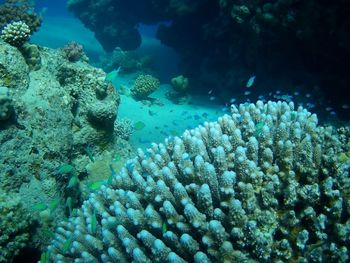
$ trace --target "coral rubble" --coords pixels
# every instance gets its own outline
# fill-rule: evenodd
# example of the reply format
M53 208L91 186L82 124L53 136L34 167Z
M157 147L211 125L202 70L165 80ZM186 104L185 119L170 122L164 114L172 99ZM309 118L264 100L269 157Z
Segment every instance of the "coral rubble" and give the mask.
M317 116L300 107L296 108L293 103L259 101L255 104L243 104L231 107L231 116L225 115L216 122L205 123L197 128L185 131L181 137L167 138L164 143L154 144L145 152L139 150L136 157L128 161L120 172L114 175L109 185L103 187L96 193L92 193L75 215L58 227L54 239L48 249L52 261L59 262L273 262L347 262L349 255L350 208L348 199L350 190L349 163L340 162L338 156L344 149L337 133L332 127L318 126Z

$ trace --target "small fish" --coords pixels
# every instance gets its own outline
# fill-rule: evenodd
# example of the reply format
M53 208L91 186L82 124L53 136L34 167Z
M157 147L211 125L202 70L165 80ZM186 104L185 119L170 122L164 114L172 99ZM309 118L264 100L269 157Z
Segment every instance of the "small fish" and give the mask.
M142 130L146 125L141 121L139 121L134 124L134 129L137 130Z
M236 98L231 98L230 101L231 105L232 104L236 101Z
M281 92L282 91L278 90L274 93L279 94L281 94Z
M161 131L160 133L165 136L166 136L166 137L170 135L164 131Z
M254 74L253 76L251 76L248 80L246 84L247 89L248 88L252 87L255 81L256 77Z
M311 96L310 92L309 94L308 92L305 96L308 98L312 97Z
M94 208L94 211L91 217L91 232L94 234L96 232L97 228L97 220L96 215L96 211Z
M330 114L333 116L337 115L335 111L331 111Z
M251 94L251 92L249 91L245 91L244 94L245 95L247 96Z
M139 140L138 141L143 144L147 144L151 143L151 141L139 138Z
M44 203L38 203L34 205L33 206L34 211L35 210L42 211L46 209L47 209L47 205Z
M307 103L307 107L311 109L316 107L316 105L312 103Z
M48 251L46 251L41 254L40 262L43 263L49 263L50 261L50 255Z
M161 128L159 126L155 126L155 130L156 128L157 130Z
M178 126L178 125L173 119L172 123L174 126Z
M72 241L73 238L71 237L69 238L65 241L64 241L62 249L65 254L70 248Z
M101 189L101 186L105 184L105 181L103 180L98 180L100 181L90 182L88 184L88 188L93 191L98 190L100 187Z
M213 101L217 98L214 96L210 96L209 99L211 101Z
M76 185L79 181L78 177L75 175L73 175L70 179L68 183L67 188L71 188Z
M332 111L332 107L326 107L325 110L328 111Z
M213 90L209 90L208 93L209 96L211 94Z
M264 99L264 96L263 95L259 95L258 98L260 100Z
M120 66L117 70L114 70L106 74L105 80L107 81L111 81L112 82L116 77L117 79L120 70ZM118 70L119 68L119 72Z
M202 112L202 117L206 118L210 115L208 113L204 112L203 114Z
M183 111L181 114L182 116L188 114L188 111Z
M121 70L121 65L119 65L119 67L115 70L118 75Z
M195 120L197 120L201 118L199 115L195 114L194 117Z
M148 114L151 116L153 116L157 115L157 113L151 110L148 110Z
M71 216L72 212L72 198L70 197L68 197L66 201L66 207L68 207L69 213Z
M343 107L341 108L346 110L350 108L350 106L348 104L344 104L341 106Z
M165 221L162 223L162 232L164 235L167 231L167 225Z
M229 108L225 106L226 107L222 107L221 110L221 111L226 112L230 111L229 110Z
M294 91L294 95L297 96L300 94L300 93L296 91L295 93Z
M61 174L66 174L73 173L74 171L74 167L72 165L68 164L64 164L62 165L58 168L58 172Z

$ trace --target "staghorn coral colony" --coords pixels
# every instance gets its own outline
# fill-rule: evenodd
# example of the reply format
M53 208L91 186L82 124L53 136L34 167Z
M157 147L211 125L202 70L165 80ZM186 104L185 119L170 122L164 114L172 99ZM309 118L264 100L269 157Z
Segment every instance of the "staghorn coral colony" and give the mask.
M110 184L91 194L74 216L57 228L54 239L48 249L52 261L57 262L347 262L349 255L349 234L350 230L349 209L349 163L340 162L338 157L343 147L335 130L331 127L318 126L317 116L300 107L296 109L293 103L259 101L255 104L243 104L231 107L231 116L225 115L216 122L207 123L194 129L185 131L181 137L167 138L164 143L154 144L145 152L138 150L137 157L128 161L120 172L113 177Z

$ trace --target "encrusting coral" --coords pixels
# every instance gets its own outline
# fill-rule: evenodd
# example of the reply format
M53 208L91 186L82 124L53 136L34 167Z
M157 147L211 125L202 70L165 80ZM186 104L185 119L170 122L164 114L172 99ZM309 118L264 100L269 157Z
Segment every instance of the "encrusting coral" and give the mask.
M334 128L318 126L317 116L300 107L296 109L293 103L259 101L255 104L243 104L231 107L231 116L225 115L216 122L206 123L194 129L185 131L181 137L167 138L164 144L154 144L145 152L139 150L136 158L129 160L118 174L114 174L108 185L104 186L97 192L91 194L74 216L57 228L55 236L48 249L51 259L55 262L286 262L292 260L296 262L347 262L349 255L350 209L348 197L350 188L349 174L349 163L341 163L338 159L343 147Z

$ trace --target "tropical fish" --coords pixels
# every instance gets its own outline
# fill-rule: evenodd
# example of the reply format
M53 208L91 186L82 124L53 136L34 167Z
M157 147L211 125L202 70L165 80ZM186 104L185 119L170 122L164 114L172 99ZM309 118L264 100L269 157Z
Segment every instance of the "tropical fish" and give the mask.
M231 105L232 104L236 101L236 98L231 98L230 101Z
M225 112L229 111L229 108L225 106L221 108L221 111Z
M209 99L211 101L213 101L217 98L214 96L210 96Z
M93 191L96 190L100 189L103 184L104 186L105 182L104 180L98 180L100 181L89 182L88 184L88 188Z
M154 116L158 114L154 111L150 110L148 110L148 114L151 116Z
M66 174L73 173L74 171L74 167L72 165L68 164L64 164L62 165L58 168L58 172L61 174Z
M244 94L245 95L247 96L251 94L251 92L249 91L245 91Z
M252 86L253 86L254 82L255 82L256 76L254 75L252 76L248 79L248 80L246 84L246 87L249 88Z
M59 205L59 201L61 201L57 198L53 200L52 200L49 205L50 212L54 212L58 206Z
M349 109L350 106L347 104L343 104L342 107L342 109L346 109L345 110Z
M44 203L38 203L34 205L33 206L34 211L35 210L42 211L46 209L47 207L48 206Z
M96 210L94 209L93 213L91 217L91 231L94 235L95 231L96 233L97 225Z
M165 221L162 223L162 232L163 234L167 232L167 225Z
M49 263L50 261L50 255L48 251L46 251L41 254L40 262L43 263Z
M146 126L145 123L141 122L143 121L139 121L134 124L134 129L137 130L141 130Z
M208 93L209 96L211 94L213 90L209 90Z
M139 138L139 140L138 141L143 144L148 144L152 142L149 140Z
M74 186L78 183L79 180L77 176L75 175L73 175L70 179L68 183L67 188L70 188Z
M256 137L260 136L263 130L263 128L265 124L265 122L258 122L255 126L255 130L254 134Z
M65 254L70 248L72 241L72 237L68 238L63 244L63 245L62 249Z
M205 112L201 115L205 118L206 118L210 115L209 114Z
M70 216L72 213L72 198L70 197L68 197L66 201L66 205L68 208Z
M195 120L197 120L201 118L198 114L195 114L194 117Z

